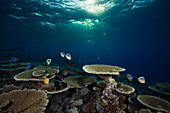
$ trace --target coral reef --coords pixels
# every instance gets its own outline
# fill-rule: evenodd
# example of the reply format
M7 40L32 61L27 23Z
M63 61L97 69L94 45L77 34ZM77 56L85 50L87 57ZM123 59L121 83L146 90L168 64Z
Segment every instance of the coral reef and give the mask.
M167 101L158 97L153 96L149 95L138 95L137 99L138 99L139 102L146 106L155 110L163 111L169 113L170 111L170 103Z
M136 90L132 87L127 85L121 84L123 83L118 83L116 90L118 92L124 94L130 94L134 92Z
M83 86L87 87L88 85L97 81L94 77L90 76L83 76L80 75L76 76L71 76L64 79L64 82L68 84L66 85L69 85L71 87L78 87L76 88L85 87Z
M118 66L104 65L99 65L95 64L97 65L87 65L83 66L83 70L88 73L97 74L97 76L105 80L106 84L106 86L102 93L101 99L105 107L104 112L118 113L121 110L119 106L119 97L118 97L116 92L117 86L117 82L111 77L114 75L119 75L119 72L124 71L126 70L124 68L116 67ZM123 103L121 107L124 107L126 110L126 105L124 104ZM126 88L128 87L124 88L124 89L128 89Z
M96 112L95 109L95 104L93 103L88 103L84 106L83 111L86 113L95 113Z
M0 103L1 103L0 107L1 113L11 112L14 113L24 112L25 113L35 112L39 112L39 113L44 111L45 110L45 106L47 106L48 102L46 93L42 92L40 92L33 90L14 90L8 93L5 93L0 95Z
M170 90L170 84L166 83L157 83L156 85L161 88L168 90Z
M126 71L124 70L126 69L115 66L107 65L96 64L92 65L87 65L83 66L83 70L88 73L99 74L116 74L117 72Z
M135 113L154 113L149 109L140 109L139 111L135 111Z
M48 78L54 78L55 76L54 75L60 71L57 69L43 68L45 69L40 68L42 69L40 69L41 71L38 71L38 69L34 69L22 72L16 75L15 75L14 79L18 81L43 81L44 80L43 77L44 79L43 75L45 75L46 77L46 74L50 74L48 76L52 76ZM42 76L35 76L34 72L35 73L41 73L40 75ZM44 74L42 74L42 72L44 72ZM43 71L41 70L45 70Z
M0 94L7 93L13 90L20 90L21 88L22 87L18 87L13 85L6 85L1 88L0 89Z
M83 66L83 71L81 68L66 66L62 66L59 74L59 66L43 66L39 66L27 71L24 71L23 68L26 63L8 62L2 62L0 67L7 70L12 69L17 69L22 67L22 70L18 71L14 81L13 77L15 74L4 73L5 71L0 70L0 86L3 88L0 88L0 109L2 113L9 112L17 113L19 112L30 113L34 112L57 113L126 113L148 113L169 112L169 103L167 103L169 92L169 83L159 83L155 86L151 86L150 85L148 89L148 84L142 85L133 81L128 81L127 77L122 73L119 77L119 72L126 70L120 67L108 65L87 65ZM46 84L42 81L45 77L49 79L49 82ZM149 94L147 95L138 95L140 94ZM98 75L95 77L91 74ZM155 91L150 91L151 88ZM36 65L32 65L33 68ZM5 81L1 80L5 78ZM161 96L159 98L155 96ZM47 97L48 95L49 103ZM8 85L13 84L15 85Z
M165 90L161 89L157 86L148 86L148 88L153 90L153 91L161 93L166 95L170 95L170 90Z

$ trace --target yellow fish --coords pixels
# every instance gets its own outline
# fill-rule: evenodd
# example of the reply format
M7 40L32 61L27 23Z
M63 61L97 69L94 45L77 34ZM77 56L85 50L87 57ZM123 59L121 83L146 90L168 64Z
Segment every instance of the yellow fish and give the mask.
M69 53L65 55L66 59L71 60L71 55Z
M144 82L145 84L145 78L143 77L138 77L138 81L143 84Z
M60 52L61 57L65 57L65 53L64 52Z
M50 65L52 60L51 59L47 59L46 61L48 66L49 65Z
M133 79L132 75L128 74L126 75L129 81L132 81Z
M49 79L45 77L44 79L44 83L47 84L49 83Z

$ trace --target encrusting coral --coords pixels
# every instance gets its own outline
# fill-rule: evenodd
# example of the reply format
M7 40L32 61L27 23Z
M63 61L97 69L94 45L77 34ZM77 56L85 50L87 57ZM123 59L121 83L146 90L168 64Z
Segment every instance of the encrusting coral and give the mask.
M48 102L47 96L45 92L43 92L32 90L14 90L8 93L5 93L0 95L0 103L1 103L0 107L1 113L8 113L6 112L19 113L21 112L26 113L31 113L36 112L40 113L44 111L45 110L45 106L47 106Z

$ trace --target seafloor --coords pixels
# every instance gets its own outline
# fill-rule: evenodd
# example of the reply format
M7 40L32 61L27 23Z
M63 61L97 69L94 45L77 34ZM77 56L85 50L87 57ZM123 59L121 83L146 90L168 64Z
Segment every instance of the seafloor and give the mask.
M63 66L59 66L54 64L47 66L42 63L38 62L31 62L31 66L27 71L25 70L29 63L18 61L14 62L10 61L1 61L0 64L0 113L39 113L43 112L48 113L126 113L165 113L163 112L170 113L170 84L166 83L148 84L149 83L142 84L135 80L129 81L126 76L121 74L121 71L119 76L113 76L114 80L109 83L106 78L105 81L96 74L88 73L83 70L82 67L77 67L71 62ZM43 82L45 77L49 79L49 83L46 84ZM40 66L36 65L38 64L43 64Z

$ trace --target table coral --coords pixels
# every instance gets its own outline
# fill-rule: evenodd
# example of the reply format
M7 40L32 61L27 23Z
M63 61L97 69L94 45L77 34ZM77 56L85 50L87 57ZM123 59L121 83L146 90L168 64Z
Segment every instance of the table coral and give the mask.
M45 110L45 106L48 104L48 100L46 99L47 97L46 93L42 92L40 92L33 90L14 90L8 93L5 93L0 95L0 103L6 102L6 100L8 100L10 101L6 104L7 105L0 108L1 109L1 113L11 112L14 113L21 113L19 112L28 113L39 112L39 113L44 111ZM7 106L9 107L6 107Z

